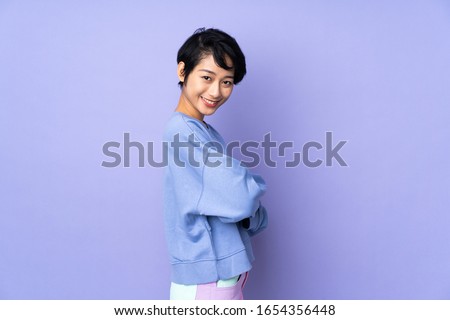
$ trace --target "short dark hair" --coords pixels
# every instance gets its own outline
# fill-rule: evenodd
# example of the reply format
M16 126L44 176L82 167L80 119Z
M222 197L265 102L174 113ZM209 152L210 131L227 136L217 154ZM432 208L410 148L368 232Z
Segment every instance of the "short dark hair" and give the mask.
M195 31L193 35L188 38L178 51L177 58L177 63L182 61L185 64L184 69L185 83L189 75L202 58L210 54L212 54L217 65L226 70L230 70L234 68L234 84L238 84L242 80L246 73L246 64L244 55L235 39L226 33L218 29L210 28L208 29L200 28ZM233 64L231 67L226 64L226 55L230 58ZM184 86L181 80L179 83L180 87Z

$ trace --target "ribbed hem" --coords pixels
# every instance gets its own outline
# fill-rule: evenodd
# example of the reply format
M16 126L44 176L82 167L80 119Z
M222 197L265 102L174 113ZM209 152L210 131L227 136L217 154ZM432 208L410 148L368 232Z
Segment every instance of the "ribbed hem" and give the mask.
M248 271L252 268L251 262L245 249L235 254L217 261L213 260L189 262L173 264L172 267L172 282L187 285L208 283L217 281L221 279L223 280L228 279Z

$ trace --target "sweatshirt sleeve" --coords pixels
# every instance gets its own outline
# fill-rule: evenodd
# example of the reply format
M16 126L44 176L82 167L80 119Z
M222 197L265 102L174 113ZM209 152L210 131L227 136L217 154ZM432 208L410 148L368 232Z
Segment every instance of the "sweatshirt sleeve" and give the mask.
M266 187L264 180L258 175L252 173L236 159L226 155L223 145L217 141L213 141L203 130L197 122L188 122L190 130L181 130L179 124L176 131L169 132L166 139L169 143L169 156L167 192L171 194L177 210L180 214L195 214L207 216L216 216L226 223L236 223L246 218L254 216L259 207L259 199L264 194ZM173 142L178 142L181 147L175 148Z
M253 236L259 233L264 230L267 226L268 222L268 216L265 207L260 204L260 205L257 210L253 216L245 219L242 222L243 227L248 230L249 236Z
M259 199L264 193L266 188L264 180L258 175L252 173L237 160L221 153L216 149L212 148L212 152L204 153L209 159L203 164L202 179L202 190L197 207L199 213L203 215L212 215L217 216L224 222L234 223L253 216L259 207Z

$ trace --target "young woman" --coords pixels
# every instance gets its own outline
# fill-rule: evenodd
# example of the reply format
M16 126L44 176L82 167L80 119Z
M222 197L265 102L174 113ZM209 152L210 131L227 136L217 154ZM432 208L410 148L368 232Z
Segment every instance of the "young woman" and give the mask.
M171 299L217 299L238 300L243 299L242 290L254 259L250 237L267 227L267 214L259 199L265 191L265 184L261 177L250 172L238 160L226 155L226 145L220 134L209 124L204 121L205 116L213 115L229 98L235 85L242 80L246 72L245 57L235 39L219 29L201 29L197 30L179 49L177 59L179 84L182 90L177 108L169 120L164 135L164 140L168 142L169 163L165 171L164 202L165 228L172 269Z

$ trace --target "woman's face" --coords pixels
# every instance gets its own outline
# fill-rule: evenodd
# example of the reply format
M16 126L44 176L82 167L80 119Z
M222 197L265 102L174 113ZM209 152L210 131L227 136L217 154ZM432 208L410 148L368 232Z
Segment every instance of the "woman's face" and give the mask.
M189 75L187 81L183 86L179 105L176 109L202 121L205 115L212 115L219 107L225 103L230 96L234 86L233 82L234 74L233 70L226 70L220 67L216 64L212 55L208 55L201 60ZM178 66L178 76L181 81L185 81L182 71L184 68L184 63L180 62ZM232 65L231 60L227 57L226 61L227 65Z

